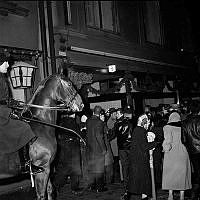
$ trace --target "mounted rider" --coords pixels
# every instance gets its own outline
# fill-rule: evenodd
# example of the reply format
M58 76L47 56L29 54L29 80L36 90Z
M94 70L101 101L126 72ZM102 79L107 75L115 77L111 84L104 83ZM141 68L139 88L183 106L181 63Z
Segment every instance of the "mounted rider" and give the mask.
M38 173L43 171L43 168L34 165L30 163L29 152L29 144L32 144L37 138L31 129L31 128L28 123L27 123L23 121L11 118L12 109L8 107L8 100L13 97L12 96L11 90L9 86L10 85L8 79L7 75L8 75L7 71L9 68L9 64L10 64L9 60L10 59L5 56L1 56L3 57L0 57L0 153L3 154L10 154L18 151L21 165L21 172L24 173L29 173L29 164L31 164L32 170L33 174Z

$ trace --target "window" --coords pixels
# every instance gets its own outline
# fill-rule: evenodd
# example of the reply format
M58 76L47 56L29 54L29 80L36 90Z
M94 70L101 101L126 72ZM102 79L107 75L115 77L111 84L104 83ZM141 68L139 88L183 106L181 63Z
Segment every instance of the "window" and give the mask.
M85 2L86 16L86 22L87 26L99 29L104 30L115 32L119 32L118 17L116 6L115 2L111 1L87 1Z
M101 5L102 21L102 28L104 29L111 30L113 31L114 29L113 24L114 26L113 22L112 9L112 5L110 1L102 1L100 5Z
M96 28L100 28L100 21L99 6L98 1L86 1L85 6L86 4L86 22L88 26L94 27Z
M160 9L159 2L157 1L145 1L144 4L144 21L145 33L145 37L146 41L157 44L161 45L162 44L161 25Z

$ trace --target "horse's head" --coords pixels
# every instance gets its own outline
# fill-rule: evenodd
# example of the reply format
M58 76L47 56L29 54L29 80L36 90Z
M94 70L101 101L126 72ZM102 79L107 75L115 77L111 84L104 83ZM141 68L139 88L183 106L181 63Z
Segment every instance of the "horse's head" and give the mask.
M72 110L74 112L78 111L82 111L82 110L84 106L81 96L79 95L77 91L74 87L72 83L69 79L62 75L57 75L59 82L57 89L56 99L59 101L60 101L65 104L65 106Z

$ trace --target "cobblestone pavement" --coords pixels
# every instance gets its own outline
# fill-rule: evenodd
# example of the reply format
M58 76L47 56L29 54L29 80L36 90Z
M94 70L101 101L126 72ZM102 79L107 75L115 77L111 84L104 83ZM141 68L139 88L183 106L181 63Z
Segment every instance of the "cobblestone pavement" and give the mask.
M79 196L76 195L71 192L69 183L68 185L67 183L62 189L60 193L57 198L57 200L120 200L121 194L123 193L122 188L120 184L113 184L108 186L108 191L100 193L96 193L91 191L87 191L83 194ZM29 186L24 186L26 187L21 187L17 189L14 191L10 191L6 193L0 195L0 200L34 200L35 196L35 194L34 189L33 189ZM159 190L157 193L157 200L167 200L167 192L165 191ZM175 191L175 196L174 200L178 200L179 198L179 193ZM185 199L185 200L189 200L191 198L187 197ZM186 196L189 196L187 193L186 194Z

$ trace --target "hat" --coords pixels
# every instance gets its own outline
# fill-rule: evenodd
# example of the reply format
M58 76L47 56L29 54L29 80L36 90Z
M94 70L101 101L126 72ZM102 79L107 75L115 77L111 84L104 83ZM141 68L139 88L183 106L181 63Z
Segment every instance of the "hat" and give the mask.
M132 114L132 111L130 107L125 107L124 109L124 113L128 114Z
M4 63L6 60L7 62L7 58L5 54L0 54L0 65Z
M5 75L2 73L0 73L0 86L1 90L0 95L0 101L3 100L7 100L9 97L9 86L6 79Z
M117 111L117 109L113 107L111 108L107 111L111 114Z
M178 104L171 104L170 109L171 110L179 110L180 109L180 105Z
M105 115L105 110L103 108L100 112L100 115Z
M174 112L171 114L170 114L169 118L168 123L181 121L181 118L179 114L180 113Z
M118 111L123 114L124 114L124 110L122 108L119 108L115 110Z

